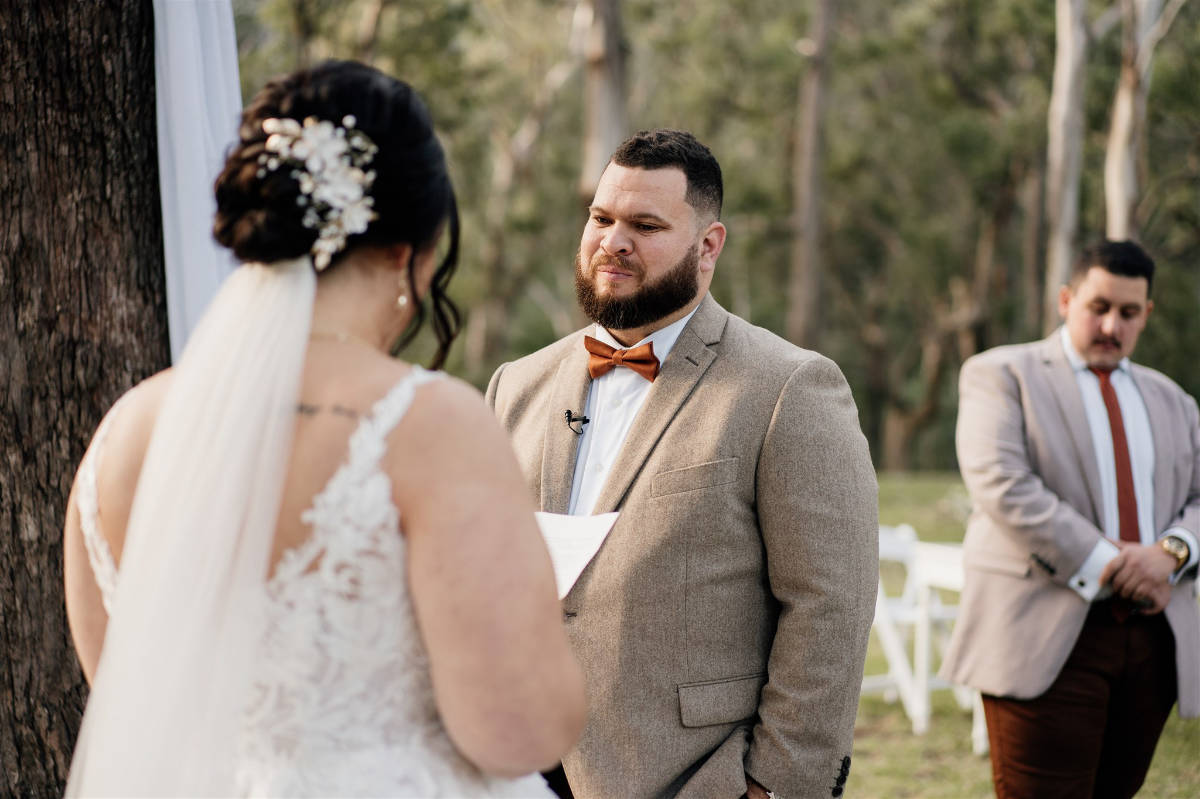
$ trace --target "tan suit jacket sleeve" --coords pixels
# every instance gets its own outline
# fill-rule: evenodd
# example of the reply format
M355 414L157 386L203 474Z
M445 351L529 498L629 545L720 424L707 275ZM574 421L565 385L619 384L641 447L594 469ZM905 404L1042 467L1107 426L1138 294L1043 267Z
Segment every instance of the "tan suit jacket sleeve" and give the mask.
M837 366L825 358L803 361L785 386L768 430L758 465L757 496L760 530L766 553L769 584L781 607L768 662L768 679L760 695L759 716L746 761L747 773L782 797L829 796L844 780L851 748L858 696L878 581L878 542L877 489L875 476L850 390Z
M992 519L996 533L1009 537L1011 551L1024 552L1042 567L1053 581L1064 586L1103 536L1098 527L1075 508L1090 506L1085 463L1074 456L1074 445L1067 430L1050 424L1035 426L1027 422L1064 418L1053 406L1057 399L1050 391L1021 392L1017 368L989 354L969 359L961 370L956 440L960 471L975 508ZM1057 456L1056 463L1034 464L1028 440L1032 436ZM1041 475L1052 467L1058 485L1052 490ZM1077 393L1071 372L1057 376L1072 381L1069 390ZM1071 496L1062 496L1065 487L1077 484ZM1046 407L1025 408L1022 402Z

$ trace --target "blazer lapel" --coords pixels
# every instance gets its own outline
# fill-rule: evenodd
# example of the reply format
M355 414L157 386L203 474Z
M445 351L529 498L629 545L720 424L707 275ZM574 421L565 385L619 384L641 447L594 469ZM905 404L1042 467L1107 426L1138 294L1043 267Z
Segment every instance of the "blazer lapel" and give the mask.
M1047 378L1059 407L1064 425L1075 448L1092 508L1092 521L1099 524L1103 518L1100 479L1096 455L1076 375L1062 349L1060 333L1057 329L1052 335L1043 341L1043 361L1047 369Z
M1171 434L1173 430L1178 431L1173 426L1175 419L1169 399L1162 394L1152 380L1138 380L1140 367L1135 364L1132 369L1133 378L1141 396L1149 419L1154 449L1155 463L1153 477L1155 527L1162 531L1173 519L1176 511L1174 493L1176 479L1173 470L1173 456L1175 439Z
M561 363L554 377L545 434L542 462L540 503L542 510L555 513L567 513L571 494L580 436L572 431L564 417L567 410L584 414L591 382L587 367L587 354L579 335L579 343Z
M628 434L595 507L596 514L617 510L650 454L679 409L718 355L708 346L719 342L729 315L709 295L705 296L693 317L681 333L665 362Z

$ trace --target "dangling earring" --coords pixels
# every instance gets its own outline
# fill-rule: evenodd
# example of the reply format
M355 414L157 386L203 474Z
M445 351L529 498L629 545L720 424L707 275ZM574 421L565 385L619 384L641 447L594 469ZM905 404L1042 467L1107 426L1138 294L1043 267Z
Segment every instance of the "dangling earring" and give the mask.
M396 301L396 305L398 309L404 309L408 303L408 284L406 278L401 277L399 284L399 294Z

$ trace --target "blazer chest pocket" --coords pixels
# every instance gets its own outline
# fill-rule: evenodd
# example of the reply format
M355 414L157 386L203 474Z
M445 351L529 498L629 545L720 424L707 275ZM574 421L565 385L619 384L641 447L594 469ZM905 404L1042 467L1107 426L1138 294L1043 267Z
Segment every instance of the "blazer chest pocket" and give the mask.
M738 458L734 457L658 473L654 476L651 487L651 496L655 497L712 487L736 481Z
M753 717L757 712L760 691L766 674L760 674L717 680L679 684L678 688L681 722L684 727L697 727L738 722Z

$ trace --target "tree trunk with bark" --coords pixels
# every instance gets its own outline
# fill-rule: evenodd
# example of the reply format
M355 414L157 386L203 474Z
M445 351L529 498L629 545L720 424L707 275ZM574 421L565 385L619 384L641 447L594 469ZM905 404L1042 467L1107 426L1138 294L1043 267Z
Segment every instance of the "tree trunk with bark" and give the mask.
M995 293L998 272L996 254L997 241L1007 227L1015 206L1015 185L1001 186L994 197L994 202L981 218L970 280L955 276L949 282L949 300L935 300L932 304L930 321L921 329L919 359L915 364L898 362L893 358L875 357L875 367L889 383L882 422L880 463L883 469L903 471L911 468L916 437L937 418L941 410L942 392L945 376L951 371L953 355L960 363L985 347L984 329L989 318L991 298ZM918 375L917 390L905 397L904 386L912 374ZM874 340L884 342L887 336L878 335Z
M492 169L488 202L484 205L482 273L484 284L481 301L471 309L464 329L465 365L468 378L478 381L488 377L484 370L494 367L498 357L507 350L509 328L508 313L531 277L527 262L511 257L507 238L508 214L514 192L521 179L527 180L547 116L554 100L575 71L577 62L569 44L565 56L547 72L529 110L514 133L509 138L497 133L492 140Z
M1058 324L1056 299L1059 288L1068 281L1078 225L1080 180L1083 147L1085 68L1088 38L1086 22L1086 0L1056 0L1056 53L1048 115L1048 143L1046 181L1048 235L1043 303L1043 330L1048 333Z
M1044 169L1040 164L1032 164L1025 175L1020 190L1020 203L1022 214L1020 282L1021 308L1014 333L1009 339L1013 341L1025 341L1038 336L1042 325L1042 302L1043 294L1042 279L1044 275L1042 260L1042 243L1045 202Z
M584 0L581 6L585 15L590 8L590 21L584 42L585 82L585 111L583 151L578 189L580 197L585 205L592 201L600 177L611 155L629 133L626 66L627 45L624 37L619 0Z
M61 797L87 689L72 649L63 603L61 538L66 501L77 464L101 415L121 392L169 362L157 165L152 4L149 0L120 4L7 3L0 20L0 149L6 156L0 175L0 417L0 609L0 645L7 666L0 674L0 796Z
M825 99L829 76L829 40L835 12L833 0L818 0L814 5L810 37L802 42L802 53L809 57L809 65L800 86L792 172L792 251L785 330L787 338L802 347L817 348L820 329L821 262L820 243L820 222L822 154L822 134L826 103Z
M1144 180L1142 176L1147 99L1154 51L1186 0L1173 0L1164 12L1162 0L1121 0L1122 42L1121 66L1113 101L1106 150L1104 173L1106 212L1106 238L1113 240L1127 240L1137 235L1136 207Z

